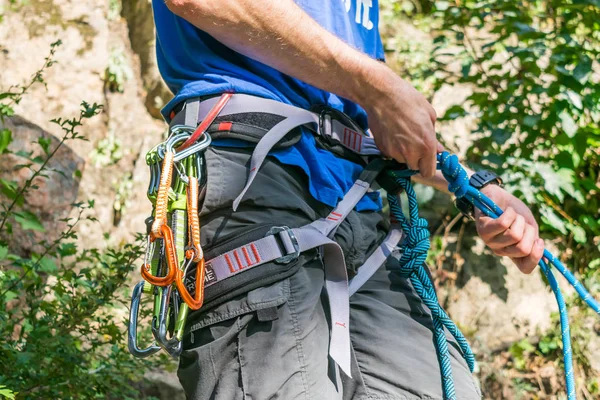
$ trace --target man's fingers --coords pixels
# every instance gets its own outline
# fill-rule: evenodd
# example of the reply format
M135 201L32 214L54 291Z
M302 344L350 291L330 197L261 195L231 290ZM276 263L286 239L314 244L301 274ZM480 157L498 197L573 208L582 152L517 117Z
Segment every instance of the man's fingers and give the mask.
M435 175L436 167L436 160L435 155L428 154L427 156L420 159L418 167L420 175L425 178L430 178Z
M493 238L509 229L517 217L517 213L512 207L508 207L499 218L495 219L488 217L480 217L477 222L477 230L482 239L487 243Z
M525 257L519 258L513 258L513 261L521 271L526 274L529 274L534 271L536 267L543 255L544 247L544 243L542 239L537 239L534 244L529 255Z
M527 225L523 216L519 214L517 214L514 220L509 229L500 234L493 237L489 240L488 246L495 250L502 249L515 244L519 243L522 239L525 233L525 229Z
M496 254L503 256L507 256L513 258L519 258L528 256L530 254L535 243L538 238L537 235L537 229L530 225L525 225L524 231L521 239L516 243L496 250Z

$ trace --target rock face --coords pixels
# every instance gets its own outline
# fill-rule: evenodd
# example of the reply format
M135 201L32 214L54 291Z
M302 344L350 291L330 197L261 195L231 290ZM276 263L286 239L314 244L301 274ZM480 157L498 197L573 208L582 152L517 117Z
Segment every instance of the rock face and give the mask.
M43 240L52 241L56 239L65 227L65 223L60 221L69 216L71 206L77 199L81 173L84 168L84 160L66 145L62 145L47 165L47 179L39 177L32 182L39 188L30 190L34 195L27 196L23 209L35 214L40 220L45 228L45 232L30 231L23 231L18 224L13 224L14 240L10 245L19 255L31 250L37 250L37 244ZM49 151L53 151L61 141L38 126L17 115L0 122L0 130L7 128L12 132L13 140L9 148L13 153L19 151L32 152L32 157L43 156L44 152L40 146L34 143L41 138L50 140ZM15 154L4 154L0 156L0 179L17 182L18 187L22 187L25 181L32 177L33 173L29 168L16 168L16 166L28 163L26 159ZM4 204L10 204L10 199L0 193L0 201Z
M80 247L102 247L109 243L113 245L132 240L134 233L145 230L144 221L152 209L145 195L149 175L144 159L145 153L161 139L166 125L158 119L159 100L149 114L146 104L153 87L162 85L154 62L152 17L149 1L139 1L135 9L127 8L131 33L125 19L120 17L120 2L99 0L31 0L4 7L0 31L0 89L29 82L32 76L43 64L52 43L60 39L63 44L58 47L54 59L58 62L42 74L47 86L35 83L14 110L20 116L4 121L13 132L12 150L31 149L31 141L40 136L61 137L62 131L49 121L56 117L71 118L78 115L81 101L103 104L103 113L87 121L78 131L89 140L72 142L60 151L52 166L64 172L66 177L53 173L48 181L40 183L40 191L30 198L29 209L40 216L49 233L59 232L58 219L69 216L71 202L95 199L94 215L100 222L80 224L79 229ZM176 377L165 372L171 379L163 389L159 380L151 391L163 398L175 398L175 392L182 398ZM24 169L15 177L11 167L15 160L3 156L0 160L0 177L21 180L28 176ZM120 75L121 92L111 92L105 81L107 71L130 70L134 73ZM39 238L37 233L19 246L17 250L27 251ZM82 171L81 179L73 177L76 170ZM159 91L158 96L168 96L167 91Z
M144 103L150 114L156 118L161 119L160 110L172 96L171 93L162 80L158 71L155 53L155 33L153 20L151 0L123 0L121 15L127 22L129 29L129 36L132 50L138 55L140 62L140 71L145 93Z

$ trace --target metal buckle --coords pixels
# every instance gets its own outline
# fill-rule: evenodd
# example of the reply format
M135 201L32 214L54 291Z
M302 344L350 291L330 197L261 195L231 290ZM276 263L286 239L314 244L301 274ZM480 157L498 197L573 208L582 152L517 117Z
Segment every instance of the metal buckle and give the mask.
M474 215L474 205L464 198L457 198L453 201L455 206L463 215L465 217L472 221L474 221L475 220Z
M287 264L294 260L298 258L300 254L300 248L296 237L291 228L284 226L277 226L273 227L268 231L266 236L279 234L279 233L283 232L287 233L294 248L294 252L273 260L277 263ZM281 248L286 249L285 244Z

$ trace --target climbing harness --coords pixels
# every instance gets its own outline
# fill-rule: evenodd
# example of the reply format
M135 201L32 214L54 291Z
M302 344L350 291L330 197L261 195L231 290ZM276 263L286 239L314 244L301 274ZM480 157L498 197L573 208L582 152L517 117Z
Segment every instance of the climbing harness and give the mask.
M329 354L342 371L350 377L349 297L357 291L394 252L401 251L399 257L400 273L410 280L417 294L431 311L435 346L441 373L444 399L456 400L446 330L454 337L471 371L475 369L475 358L464 336L439 304L433 283L426 269L425 262L430 245L427 221L419 216L416 194L410 178L418 172L382 158L372 137L366 134L349 118L340 112L322 107L309 111L275 101L239 94L226 94L218 98L188 100L171 118L169 138L148 153L146 160L151 172L147 196L153 204L153 215L147 220L148 244L141 273L144 280L136 285L132 294L129 331L129 351L137 357L146 357L162 349L176 357L181 353L184 328L192 334L199 326L185 326L190 309L198 310L206 303L213 307L230 297L253 289L290 276L299 268L298 258L307 251L319 248L325 260L325 282L331 319ZM292 133L301 126L314 134L318 144L340 156L352 157L366 167L340 203L326 216L303 227L272 226L267 230L260 227L205 252L200 245L199 203L202 199L206 184L203 153L214 138L233 138L256 144L249 163L249 171L245 186L233 203L235 211L271 149L291 146L299 139ZM349 281L342 249L332 238L339 226L376 180L387 191L392 224L388 235ZM600 306L567 268L545 249L539 264L555 295L559 307L568 400L576 399L570 338L566 305L550 266L556 267L593 311L600 313ZM469 202L489 217L498 218L503 212L496 204L469 183L469 178L455 155L444 152L438 155L437 167L449 183L448 188L457 198ZM137 331L140 303L143 293L153 295L152 331L156 342L143 349L138 348ZM403 191L408 199L408 217L403 212L398 197Z

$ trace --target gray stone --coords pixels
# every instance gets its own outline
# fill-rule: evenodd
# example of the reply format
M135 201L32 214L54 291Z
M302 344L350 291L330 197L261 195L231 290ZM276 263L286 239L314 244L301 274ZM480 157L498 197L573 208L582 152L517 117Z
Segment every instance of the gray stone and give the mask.
M65 227L65 223L60 220L68 217L73 204L77 199L81 173L75 172L82 172L85 164L83 159L78 156L65 142L48 162L46 172L47 178L39 176L32 182L38 189L32 188L25 197L25 202L22 208L15 209L29 211L37 216L45 228L46 232L23 231L18 223L13 223L13 233L10 245L11 250L20 254L32 250L39 250L39 243L43 240L51 241L57 238ZM19 168L18 165L29 163L26 158L14 154L19 151L32 152L32 157L40 156L44 157L44 153L41 147L35 143L41 138L50 139L51 143L49 148L50 152L59 145L60 140L38 126L19 116L13 116L0 123L0 130L8 129L12 132L13 142L8 146L13 154L6 154L0 156L0 178L9 181L16 181L21 188L27 180L33 176L33 172L28 168ZM10 199L0 193L0 201L7 205L11 203ZM33 164L32 168L37 169L41 166Z

